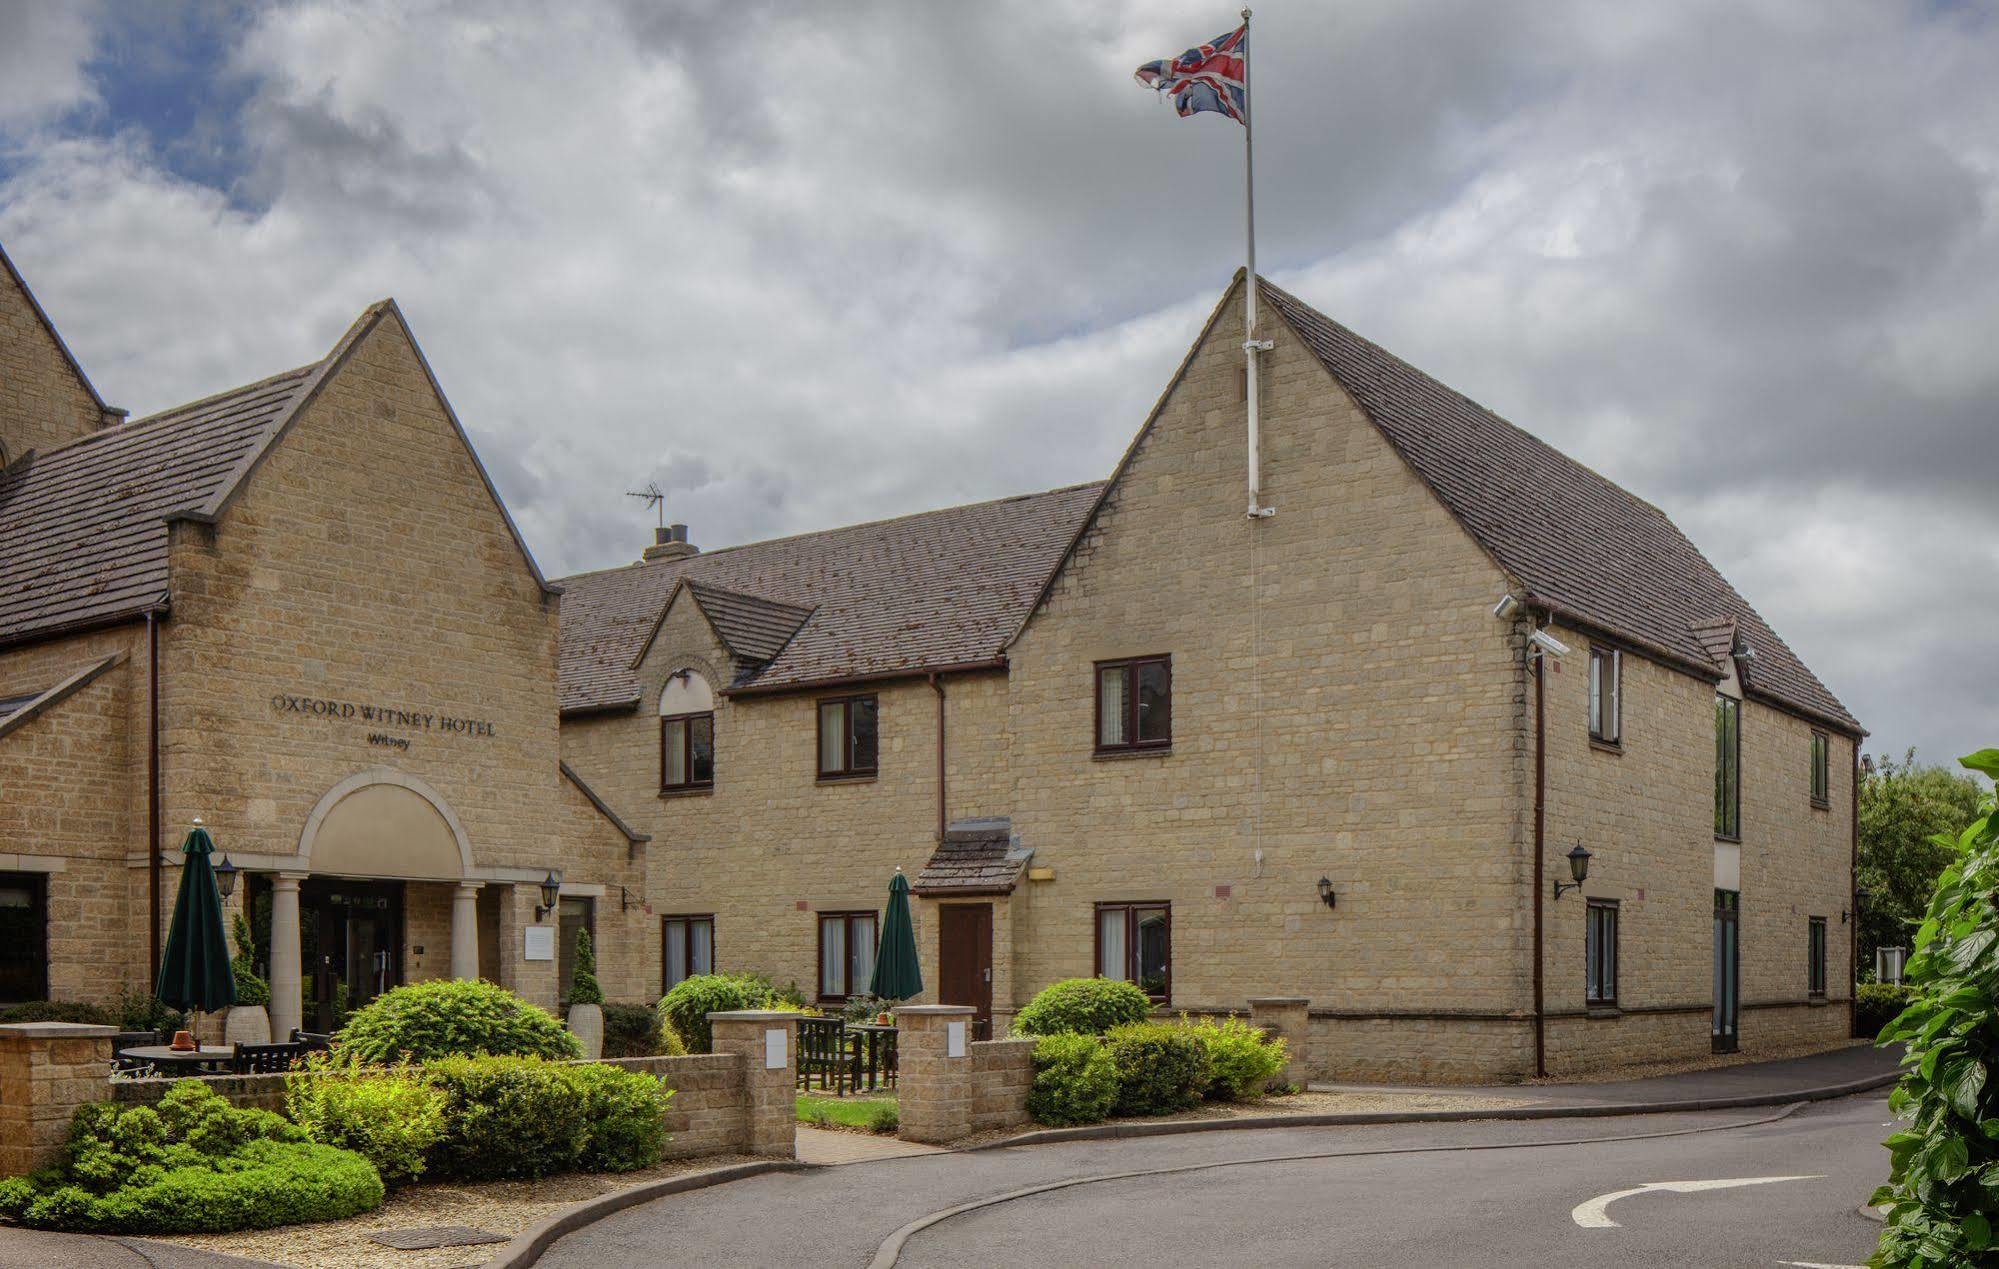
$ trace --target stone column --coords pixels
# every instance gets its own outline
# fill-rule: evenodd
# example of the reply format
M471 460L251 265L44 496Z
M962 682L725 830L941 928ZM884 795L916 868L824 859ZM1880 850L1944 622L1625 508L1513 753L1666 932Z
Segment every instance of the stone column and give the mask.
M973 1074L971 1024L976 1011L972 1006L930 1005L896 1007L900 1138L925 1143L948 1143L970 1134L973 1115Z
M478 915L477 900L481 882L460 882L454 894L452 912L450 974L455 979L468 980L479 978Z
M788 1158L795 1157L796 1109L795 1103L796 1021L799 1015L787 1011L747 1010L709 1013L714 1052L740 1055L743 1059L744 1149L751 1154Z
M1287 1063L1269 1083L1273 1085L1287 1085L1303 1089L1310 1076L1309 999L1294 997L1266 997L1249 999L1251 1023L1286 1041Z
M280 873L273 878L270 944L271 993L270 1018L273 1041L288 1042L292 1030L302 1026L302 959L300 935L299 886L304 874Z
M55 1161L61 1153L76 1107L110 1097L109 1075L115 1027L53 1022L0 1025L0 1177L24 1174Z

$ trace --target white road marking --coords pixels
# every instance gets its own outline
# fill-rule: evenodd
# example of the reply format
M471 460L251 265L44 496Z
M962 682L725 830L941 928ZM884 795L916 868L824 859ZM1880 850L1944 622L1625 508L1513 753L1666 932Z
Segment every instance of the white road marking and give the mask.
M1581 1228L1619 1228L1619 1224L1607 1216L1608 1204L1620 1199L1654 1191L1688 1193L1809 1179L1822 1179L1822 1175L1806 1176L1783 1176L1656 1182L1599 1196L1575 1207L1571 1214L1575 1223Z

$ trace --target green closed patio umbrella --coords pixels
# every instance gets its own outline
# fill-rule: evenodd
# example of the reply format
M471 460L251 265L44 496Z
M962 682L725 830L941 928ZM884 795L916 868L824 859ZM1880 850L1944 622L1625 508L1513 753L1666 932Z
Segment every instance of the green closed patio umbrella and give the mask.
M875 996L886 999L905 1000L920 994L923 988L909 907L909 884L899 868L890 884L890 895L875 959L869 990Z
M185 839L182 849L185 859L177 899L154 993L163 1003L178 1009L211 1012L235 1004L235 990L221 900L210 861L214 846L208 832L197 822Z

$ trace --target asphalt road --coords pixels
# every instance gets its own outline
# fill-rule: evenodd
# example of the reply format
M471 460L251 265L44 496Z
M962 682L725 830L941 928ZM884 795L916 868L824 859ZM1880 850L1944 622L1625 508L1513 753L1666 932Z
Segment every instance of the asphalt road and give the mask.
M1219 1132L897 1159L753 1179L642 1204L564 1238L540 1262L551 1269L690 1264L868 1266L901 1234L899 1266L1249 1264L1261 1266L1857 1266L1864 1262L1879 1229L1855 1210L1885 1173L1886 1099L1875 1093L1795 1110L1712 1112L1599 1119ZM1798 1176L1807 1178L1688 1192L1655 1189L1612 1200L1592 1213L1587 1204L1608 1194L1662 1183ZM1075 1183L934 1219L952 1209L1036 1186Z

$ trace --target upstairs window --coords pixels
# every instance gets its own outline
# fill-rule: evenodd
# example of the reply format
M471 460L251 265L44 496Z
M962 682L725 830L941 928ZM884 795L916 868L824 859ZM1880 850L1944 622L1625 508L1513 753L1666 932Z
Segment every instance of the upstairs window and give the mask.
M713 788L714 781L714 730L713 693L704 679L689 669L671 675L661 697L661 763L660 786L663 793Z
M1586 951L1586 1003L1593 1005L1616 1005L1617 995L1619 905L1613 900L1590 899L1587 904Z
M1715 837L1733 840L1740 838L1740 701L1726 696L1717 696L1715 700L1715 739L1716 751L1714 817Z
M1810 738L1810 798L1814 805L1823 807L1829 805L1829 739L1825 732L1813 731Z
M877 915L873 912L819 913L819 998L823 1001L843 1001L849 997L866 994L870 989L877 942Z
M1808 993L1815 996L1826 995L1827 971L1827 923L1824 917L1810 917L1808 931Z
M1590 650L1589 673L1589 734L1592 739L1608 745L1621 744L1621 653L1618 649L1592 646Z
M818 706L818 774L820 779L841 779L876 775L878 766L878 703L875 695L857 695L819 701Z
M1166 1001L1170 995L1171 952L1170 905L1166 903L1100 903L1096 905L1096 955L1098 977L1134 983L1155 1001Z
M1110 753L1163 749L1171 746L1171 672L1169 656L1157 656L1097 663L1096 751Z

